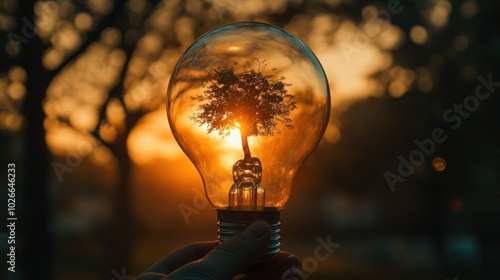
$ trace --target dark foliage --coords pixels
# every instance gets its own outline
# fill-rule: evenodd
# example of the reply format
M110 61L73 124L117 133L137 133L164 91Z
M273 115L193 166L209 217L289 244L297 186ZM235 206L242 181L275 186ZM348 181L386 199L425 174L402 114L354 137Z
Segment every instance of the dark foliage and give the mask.
M191 119L200 125L207 125L209 134L216 131L223 136L229 135L231 130L236 128L240 130L243 143L248 136L271 136L282 131L278 124L282 123L285 128L292 129L290 114L297 106L293 100L294 96L288 93L286 87L292 85L284 82L285 77L276 78L273 74L263 74L267 65L266 61L258 63L258 70L245 68L239 73L235 73L235 67L225 65L212 69L208 73L208 80L203 83L204 93L192 98L201 103L197 108Z

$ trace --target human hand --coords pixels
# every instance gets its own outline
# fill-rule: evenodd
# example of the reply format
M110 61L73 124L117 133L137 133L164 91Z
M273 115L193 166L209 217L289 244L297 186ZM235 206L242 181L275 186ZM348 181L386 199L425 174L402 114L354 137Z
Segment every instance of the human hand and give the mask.
M220 280L231 279L235 276L243 272L256 262L265 253L265 249L270 237L270 227L265 221L256 221L246 228L244 231L221 244L217 241L198 242L186 246L170 254L162 259L142 273L136 280L202 280ZM281 279L283 273L291 268L301 268L301 261L295 256L288 252L281 251L264 264L262 267L247 274L240 279L250 280L255 279Z

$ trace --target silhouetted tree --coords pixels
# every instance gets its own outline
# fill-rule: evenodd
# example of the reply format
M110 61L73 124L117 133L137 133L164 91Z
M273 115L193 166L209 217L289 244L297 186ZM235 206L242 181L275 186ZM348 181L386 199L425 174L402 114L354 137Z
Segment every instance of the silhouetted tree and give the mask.
M271 136L282 131L277 124L282 123L285 128L292 129L290 112L296 108L296 104L293 100L294 95L288 94L286 87L292 85L284 82L285 78L263 73L267 64L266 60L261 62L257 60L258 65L257 70L245 68L239 73L235 73L235 67L223 65L208 71L208 79L203 83L204 93L192 98L202 103L190 118L200 125L208 125L208 134L216 131L223 136L228 136L232 130L236 128L240 131L243 151L246 159L251 157L248 141L248 136Z

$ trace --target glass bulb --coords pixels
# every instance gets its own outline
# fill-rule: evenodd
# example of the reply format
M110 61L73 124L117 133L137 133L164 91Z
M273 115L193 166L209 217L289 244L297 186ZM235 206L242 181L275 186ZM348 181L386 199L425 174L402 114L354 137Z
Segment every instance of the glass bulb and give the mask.
M294 178L300 166L320 141L328 123L330 107L330 99L328 83L321 64L309 48L295 36L282 29L265 23L246 22L226 25L208 32L195 41L181 56L172 73L167 93L167 115L174 137L196 167L202 177L207 198L218 212L220 240L224 241L241 230L255 219L263 219L269 222L274 233L267 253L273 254L279 251L279 213L289 200Z

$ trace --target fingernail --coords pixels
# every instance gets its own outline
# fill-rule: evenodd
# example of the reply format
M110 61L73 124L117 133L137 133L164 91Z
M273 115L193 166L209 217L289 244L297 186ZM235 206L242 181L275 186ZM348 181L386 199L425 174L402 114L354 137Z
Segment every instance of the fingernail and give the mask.
M267 233L269 231L270 231L269 225L264 221L261 220L254 222L249 226L245 229L243 233L250 233L252 237L257 239L261 237Z

